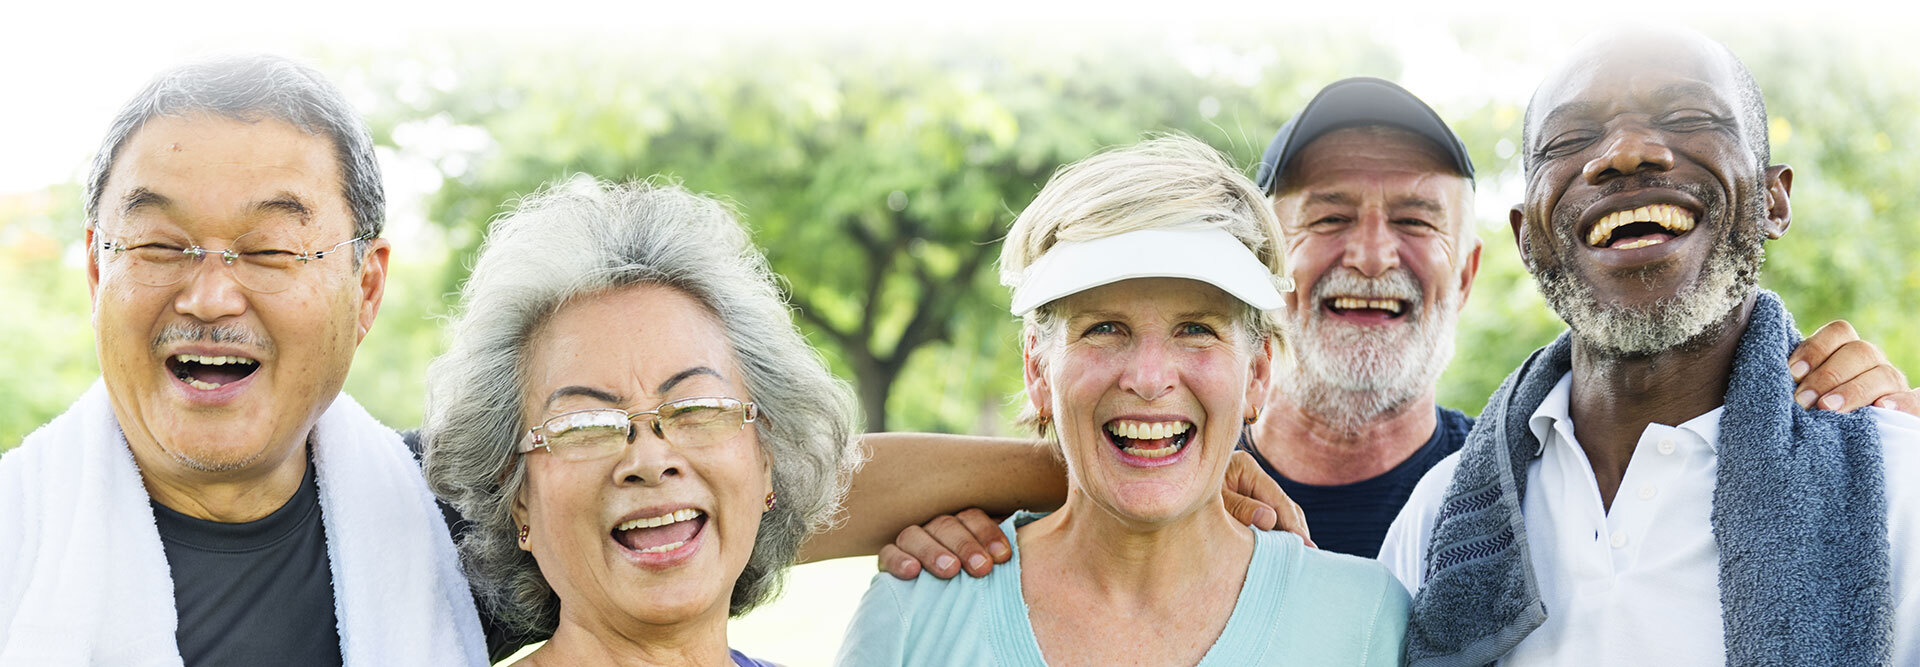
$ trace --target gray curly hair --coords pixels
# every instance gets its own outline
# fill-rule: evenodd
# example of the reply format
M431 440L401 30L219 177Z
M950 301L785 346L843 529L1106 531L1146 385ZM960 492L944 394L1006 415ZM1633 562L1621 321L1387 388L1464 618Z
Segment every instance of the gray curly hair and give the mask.
M830 524L859 458L855 401L846 384L828 372L821 356L799 334L769 268L728 206L659 179L616 186L581 177L521 201L517 210L495 221L461 295L461 307L451 327L451 348L429 366L424 465L431 490L455 506L471 524L458 544L470 581L495 618L516 632L531 636L549 636L558 624L559 601L530 554L517 548L511 510L525 480L526 466L513 450L522 433L524 370L531 335L570 300L581 296L641 284L665 285L686 293L716 314L762 416L755 424L780 502L763 516L753 551L731 594L730 613L737 616L774 597L803 537Z

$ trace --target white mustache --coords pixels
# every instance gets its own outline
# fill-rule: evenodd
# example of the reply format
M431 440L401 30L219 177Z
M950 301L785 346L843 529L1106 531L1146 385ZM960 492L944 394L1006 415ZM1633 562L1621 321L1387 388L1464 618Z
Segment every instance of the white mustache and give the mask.
M236 324L229 324L209 327L184 323L173 323L166 326L153 340L151 344L156 353L168 344L186 342L209 342L221 344L232 344L255 348L270 353L273 348L270 338L247 327Z
M1316 304L1330 298L1342 296L1377 299L1396 299L1406 301L1410 304L1409 312L1417 311L1421 305L1421 284L1406 267L1397 267L1377 278L1371 278L1350 267L1341 266L1330 270L1315 283L1313 290L1313 299Z

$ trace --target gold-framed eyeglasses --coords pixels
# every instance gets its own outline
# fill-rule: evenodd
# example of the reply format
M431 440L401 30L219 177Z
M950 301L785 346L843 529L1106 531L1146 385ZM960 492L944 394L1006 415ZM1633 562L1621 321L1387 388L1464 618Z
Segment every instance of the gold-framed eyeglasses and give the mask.
M307 252L299 242L281 238L269 233L257 231L241 235L226 249L216 250L162 236L132 239L101 239L99 248L117 259L124 259L125 274L138 284L164 288L179 283L195 271L204 257L215 257L228 267L239 284L253 292L267 294L284 291L294 284L302 267L337 253L340 247L373 238L374 234L369 232L318 251Z
M515 450L521 454L543 449L566 460L590 460L623 451L638 435L637 424L644 421L654 435L677 447L689 449L709 446L723 442L757 419L757 408L754 403L725 397L695 397L666 402L651 410L634 413L612 407L571 411L550 418L526 432Z

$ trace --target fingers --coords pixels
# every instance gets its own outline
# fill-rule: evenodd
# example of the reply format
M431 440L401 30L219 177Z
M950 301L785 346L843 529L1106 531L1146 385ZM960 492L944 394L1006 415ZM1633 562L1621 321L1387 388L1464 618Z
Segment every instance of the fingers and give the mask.
M1222 495L1228 511L1238 522L1262 530L1275 530L1279 524L1279 515L1271 507L1230 490L1224 490Z
M1883 397L1873 404L1879 408L1904 412L1920 418L1920 388L1915 388L1908 391Z
M993 563L1006 563L1012 555L1007 539L998 522L985 512L977 508L971 508L955 515L966 527L977 543L984 545Z
M1788 362L1790 373L1795 380L1803 380L1812 369L1820 368L1828 357L1845 344L1859 340L1857 333L1846 320L1836 320L1826 324L1805 340L1789 355Z
M1298 535L1309 545L1313 544L1303 511L1285 494L1276 481L1265 473L1248 453L1236 450L1231 456L1223 489L1223 496L1229 511L1240 522L1264 529L1278 529Z
M968 573L978 577L990 572L996 560L989 552L983 541L993 541L996 537L1004 539L997 527L985 513L976 509L961 513L967 518L956 515L944 515L936 518L925 525L926 531L948 553L958 556L959 561Z
M905 579L904 573L911 572L917 577L918 569L941 579L949 579L959 573L959 560L956 554L941 544L922 526L910 526L901 533L894 544L882 548L882 565L894 576ZM902 560L912 560L911 564L896 562ZM889 554L898 554L894 558Z
M889 544L883 547L878 555L880 569L887 572L898 579L909 580L916 578L922 569L920 562L893 544Z
M1888 396L1897 397L1906 393L1905 378L1888 366L1878 366L1823 395L1818 402L1819 408L1839 412L1849 412L1875 403Z
M1846 412L1874 403L1883 397L1906 393L1908 387L1905 376L1888 362L1883 352L1870 343L1855 340L1842 345L1804 376L1795 391L1795 402L1804 407L1816 406L1822 409Z

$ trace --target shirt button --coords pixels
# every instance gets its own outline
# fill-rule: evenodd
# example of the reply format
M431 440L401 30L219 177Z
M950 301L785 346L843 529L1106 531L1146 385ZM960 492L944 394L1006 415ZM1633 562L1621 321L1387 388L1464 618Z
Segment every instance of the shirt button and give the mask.
M1670 455L1676 450L1676 443L1671 439L1661 439L1658 444L1658 452L1664 455Z
M1654 484L1649 483L1642 486L1637 494L1640 500L1652 500L1657 494L1657 489Z
M1623 531L1616 531L1611 534L1611 546L1616 549L1625 547L1628 539L1627 534Z

